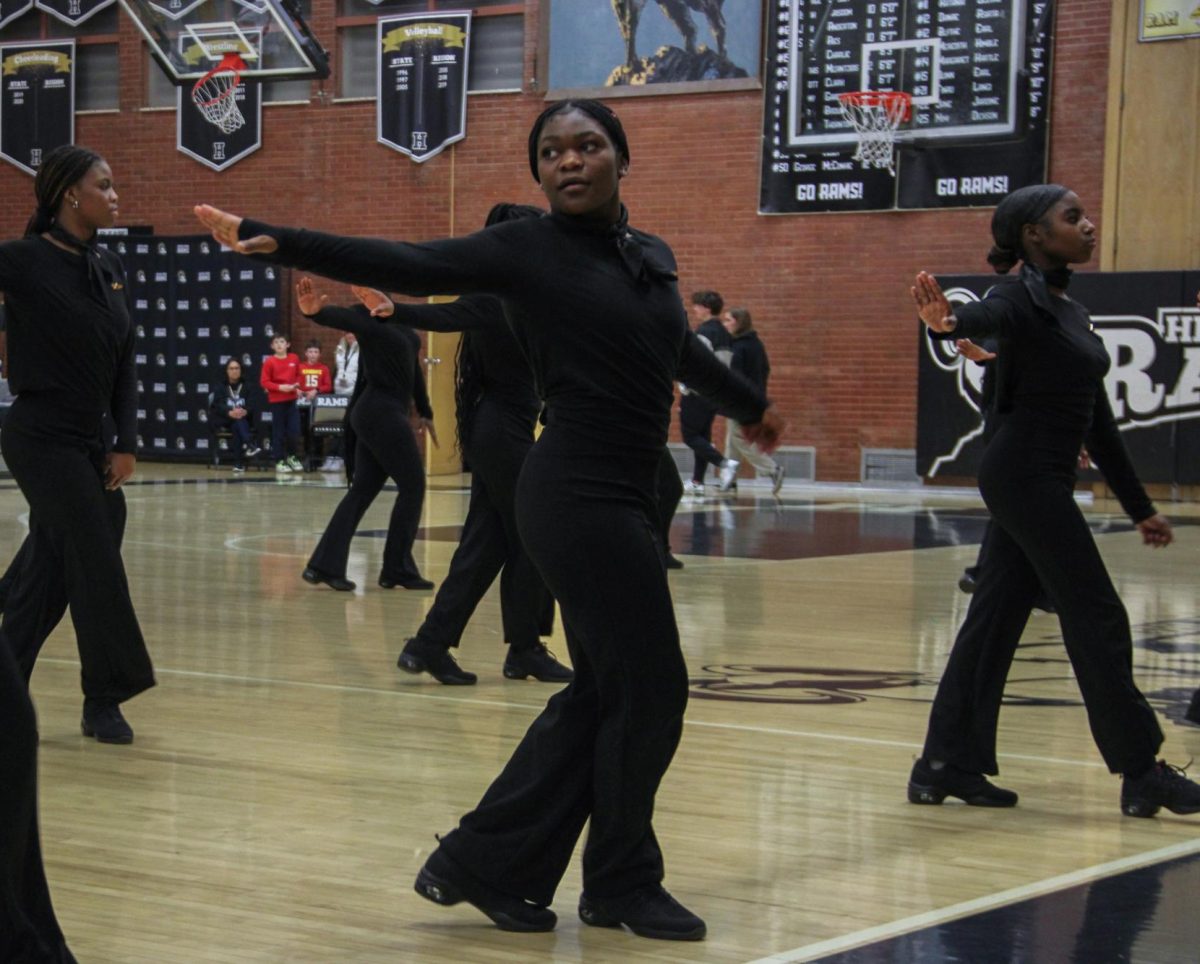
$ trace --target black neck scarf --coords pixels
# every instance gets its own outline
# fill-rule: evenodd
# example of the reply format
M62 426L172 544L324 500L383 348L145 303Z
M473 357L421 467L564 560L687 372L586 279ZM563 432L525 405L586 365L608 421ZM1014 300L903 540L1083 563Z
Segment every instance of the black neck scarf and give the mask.
M628 227L628 211L624 204L621 204L619 217L617 222L609 226L607 236L614 241L618 252L626 268L639 284L648 283L653 277L676 280L677 276L675 272L657 264L652 257L647 257L647 253L640 242Z
M98 244L98 234L94 234L89 240L83 240L70 233L56 221L52 224L47 233L53 238L69 248L80 252L85 262L90 286L93 292L105 302L115 314L120 314L124 304L123 283L105 262Z

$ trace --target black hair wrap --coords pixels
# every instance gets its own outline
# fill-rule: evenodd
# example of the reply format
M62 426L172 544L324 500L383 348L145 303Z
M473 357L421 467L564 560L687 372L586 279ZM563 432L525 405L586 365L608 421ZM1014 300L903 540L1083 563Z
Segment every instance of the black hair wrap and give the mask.
M1022 233L1024 225L1037 223L1070 190L1061 184L1042 184L1024 187L1014 191L1001 200L994 212L991 227L994 245L986 258L998 273L1007 273L1017 262L1026 259L1022 243Z

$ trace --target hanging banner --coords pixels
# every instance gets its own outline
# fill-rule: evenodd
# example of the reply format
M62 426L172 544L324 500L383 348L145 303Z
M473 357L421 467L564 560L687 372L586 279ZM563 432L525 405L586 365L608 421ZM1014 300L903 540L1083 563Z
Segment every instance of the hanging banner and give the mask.
M1139 42L1163 40L1200 37L1200 0L1141 0L1139 27Z
M1089 310L1096 335L1103 341L1112 362L1104 382L1116 421L1143 482L1200 483L1200 309L1196 305L1196 293L1200 288L1200 272L1162 271L1158 272L1077 272L1071 280L1070 296ZM975 477L983 450L982 385L985 368L956 354L953 340L930 339L916 321L913 335L919 338L917 446L917 469L925 478ZM954 305L981 300L992 285L1012 282L994 274L938 277L949 300Z
M993 206L1010 191L1045 179L1054 0L936 0L770 0L760 202L760 214Z
M417 14L379 19L377 38L377 140L419 163L437 155L447 146L465 137L470 13L433 15Z
M44 155L57 146L74 143L74 80L75 42L71 41L0 44L0 157L32 175L36 173Z
M32 8L34 4L34 0L0 0L0 29Z
M75 26L87 20L97 13L113 4L117 0L36 0L36 6L68 24Z
M210 122L194 102L192 84L177 87L177 149L215 171L222 171L260 148L262 127L262 81L241 77L233 94L244 124L228 133ZM185 62L195 65L205 59L214 68L225 53L239 53L241 44L250 42L261 49L261 31L239 31L227 37L208 37L202 46L193 37L181 36L179 45Z

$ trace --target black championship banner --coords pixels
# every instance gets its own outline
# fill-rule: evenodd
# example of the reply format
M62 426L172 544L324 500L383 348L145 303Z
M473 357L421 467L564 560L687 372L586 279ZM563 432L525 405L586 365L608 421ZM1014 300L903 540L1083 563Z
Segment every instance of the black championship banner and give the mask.
M763 214L991 206L1012 190L1045 179L1054 6L1051 0L771 0L767 34L764 140L759 211ZM862 92L900 92L904 97L855 98Z
M1070 297L1089 309L1096 334L1103 340L1113 363L1104 381L1113 412L1141 479L1145 482L1200 483L1200 308L1196 308L1200 272L1164 271L1160 272L1076 273L1070 282ZM975 477L983 448L980 391L984 368L956 354L953 341L929 339L914 312L914 332L920 329L918 384L917 471L926 478ZM955 305L980 299L999 278L994 275L939 277L948 299ZM1004 350L1002 343L993 346L998 353ZM1084 479L1100 476L1082 472Z
M262 129L262 84L259 80L240 78L233 96L245 123L228 133L209 121L194 102L192 84L177 88L177 149L213 170L222 171L260 148ZM237 52L232 40L228 42L223 38L209 39L203 47L187 36L180 36L180 48L188 64L197 64L208 55L208 66L215 67L225 52ZM247 31L254 43L261 46L259 31Z
M75 41L0 44L0 157L31 174L35 174L45 154L53 148L74 142L74 81Z
M35 0L0 0L0 30L10 22L23 14L33 7Z
M92 16L116 2L116 0L36 0L36 6L68 24L76 26L92 17Z
M378 22L377 71L377 140L419 163L437 155L447 146L465 137L470 13L418 15L379 18Z

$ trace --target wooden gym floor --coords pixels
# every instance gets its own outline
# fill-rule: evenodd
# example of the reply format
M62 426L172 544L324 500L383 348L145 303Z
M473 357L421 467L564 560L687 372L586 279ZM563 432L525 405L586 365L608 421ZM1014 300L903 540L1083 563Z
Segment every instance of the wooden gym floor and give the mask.
M667 887L709 921L709 940L699 944L656 942L580 924L575 914L580 872L573 863L557 895L558 931L542 935L503 934L470 907L439 908L417 897L410 885L433 840L474 803L553 688L503 680L497 594L485 598L463 641L459 662L481 675L475 688L450 688L398 672L394 660L433 598L375 587L390 492L369 513L350 556L354 595L307 586L298 576L340 493L336 481L145 464L130 488L125 559L136 605L157 666L159 686L124 706L137 735L132 747L102 746L79 735L78 662L68 621L49 640L31 683L40 715L42 833L56 909L81 962L475 962L1099 960L1194 961L1200 933L1194 910L1200 863L1200 817L1122 818L1116 780L1095 752L1052 616L1034 614L1013 672L1001 724L1001 783L1022 793L1016 810L909 806L904 789L940 670L967 602L954 583L974 557L985 516L974 496L789 487L778 501L746 487L736 500L684 501L672 537L687 568L670 576L694 687L681 749L659 795L656 826L667 856ZM1179 524L1175 546L1151 552L1103 502L1086 508L1135 626L1137 677L1168 733L1163 755L1179 765L1200 754L1200 730L1178 722L1200 675L1197 507L1162 505ZM416 555L428 577L443 577L467 503L459 478L432 480ZM0 547L10 553L23 537L26 507L13 483L0 483Z

